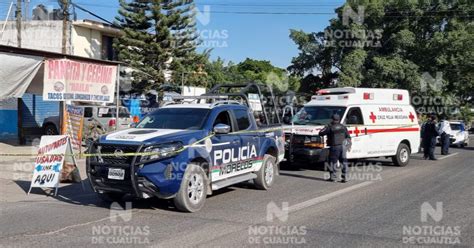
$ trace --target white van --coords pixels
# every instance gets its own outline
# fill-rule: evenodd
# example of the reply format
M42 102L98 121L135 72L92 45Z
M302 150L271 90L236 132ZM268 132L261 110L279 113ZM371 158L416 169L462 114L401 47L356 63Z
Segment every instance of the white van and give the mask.
M341 123L347 126L352 138L352 149L347 154L348 159L383 157L392 157L393 162L399 166L406 166L409 162L411 152L417 153L420 145L420 129L415 110L411 105L408 91L396 89L382 89L345 87L321 90L292 118L291 125L285 128L286 138L286 158L290 161L304 161L321 162L326 161L329 152L324 137L320 137L318 133L323 127L331 122L331 116L338 113L341 117Z

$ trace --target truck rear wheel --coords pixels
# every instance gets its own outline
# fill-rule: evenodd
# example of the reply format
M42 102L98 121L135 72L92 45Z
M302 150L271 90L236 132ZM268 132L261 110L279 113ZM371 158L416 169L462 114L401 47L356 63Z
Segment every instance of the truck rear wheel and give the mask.
M410 156L411 152L410 149L407 144L403 143L402 143L400 144L399 144L396 155L392 157L392 160L395 165L402 167L407 166L410 160Z
M179 191L174 199L174 203L177 209L184 212L195 212L200 210L204 205L206 199L207 193L206 191L207 187L207 179L206 175L204 171L200 166L193 164L189 164L184 175Z
M278 167L276 162L276 158L270 155L266 154L264 157L262 166L258 172L257 173L257 177L254 181L255 186L259 189L268 190L272 186L274 181L277 174Z
M44 128L44 134L47 135L58 135L59 133L56 127L54 126L56 125L51 124L47 124Z

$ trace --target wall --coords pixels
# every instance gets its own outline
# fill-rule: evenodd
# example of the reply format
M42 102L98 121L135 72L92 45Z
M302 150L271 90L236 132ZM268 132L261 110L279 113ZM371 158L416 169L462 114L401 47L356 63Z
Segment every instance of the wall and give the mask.
M62 21L30 21L22 23L22 48L26 48L61 53L62 49ZM5 30L1 39L0 40L0 45L17 46L17 36L16 23L13 21L9 21L6 25ZM2 28L5 22L0 22L0 32Z
M7 99L0 100L0 140L4 141L7 140L17 139L18 135L18 100L15 98L9 98Z
M101 42L102 44L102 35L100 31L74 25L72 32L72 44L74 44L73 53L74 55L92 58L97 59L102 59Z

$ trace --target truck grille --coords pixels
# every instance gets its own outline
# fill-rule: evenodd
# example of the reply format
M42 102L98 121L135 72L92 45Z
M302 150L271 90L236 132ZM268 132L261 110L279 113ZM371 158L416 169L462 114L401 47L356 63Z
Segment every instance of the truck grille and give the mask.
M97 150L98 154L100 149L100 154L115 154L112 156L105 156L103 155L98 158L102 158L104 164L113 164L118 165L120 164L125 165L129 165L131 164L134 157L135 156L122 156L119 154L128 153L133 153L138 152L139 147L138 146L130 145L125 145L105 144L99 144L96 148L96 152ZM100 159L97 161L100 162Z

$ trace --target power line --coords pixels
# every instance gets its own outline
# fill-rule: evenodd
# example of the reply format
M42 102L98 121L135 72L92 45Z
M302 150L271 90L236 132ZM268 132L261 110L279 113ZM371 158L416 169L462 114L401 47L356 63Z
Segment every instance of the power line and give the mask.
M71 5L97 18L104 22L113 26L115 26L114 23L113 23L106 19L102 17L97 14L93 13L93 12L86 9L82 7L75 3L71 3Z

